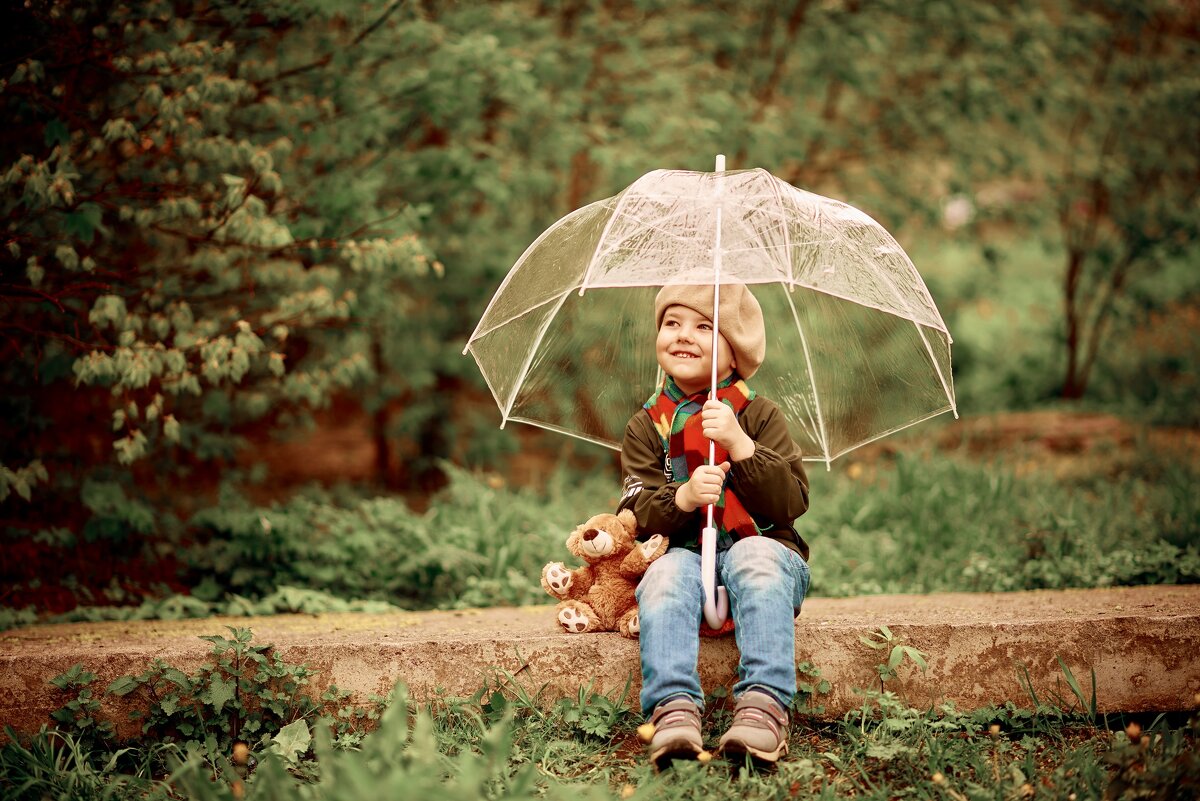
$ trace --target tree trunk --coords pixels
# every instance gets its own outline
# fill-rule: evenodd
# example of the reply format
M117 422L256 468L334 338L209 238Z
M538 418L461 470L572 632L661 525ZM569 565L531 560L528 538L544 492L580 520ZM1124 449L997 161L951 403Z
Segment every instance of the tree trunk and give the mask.
M388 434L391 418L391 403L382 403L372 416L372 439L374 444L375 480L379 485L388 489L396 489L398 477L393 458L393 453ZM384 367L380 338L377 334L372 340L371 355L376 375L383 375Z
M1078 295L1079 285L1083 270L1084 257L1082 251L1071 249L1068 253L1068 261L1064 289L1064 317L1067 361L1062 390L1062 397L1073 400L1081 398L1086 388L1086 375L1080 375L1080 342L1081 312Z

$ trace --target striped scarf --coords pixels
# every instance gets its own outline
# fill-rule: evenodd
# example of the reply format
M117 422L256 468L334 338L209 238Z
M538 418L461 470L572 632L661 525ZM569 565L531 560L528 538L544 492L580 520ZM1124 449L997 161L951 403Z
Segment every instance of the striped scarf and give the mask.
M686 482L696 468L708 462L709 440L703 435L700 411L708 396L707 390L686 396L671 377L667 376L664 385L644 405L660 437L666 457L667 481ZM718 551L732 546L734 540L759 534L759 530L748 512L732 490L725 487L714 509L714 525L718 532ZM718 385L717 398L738 414L757 394L735 373ZM720 446L715 445L715 463L720 464L728 458L728 452ZM698 534L696 539L678 543L672 538L672 545L694 546L700 542Z

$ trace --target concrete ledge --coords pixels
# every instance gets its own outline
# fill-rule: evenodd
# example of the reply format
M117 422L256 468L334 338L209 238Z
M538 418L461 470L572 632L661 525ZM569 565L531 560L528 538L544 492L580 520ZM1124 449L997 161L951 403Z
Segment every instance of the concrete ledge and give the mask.
M1039 696L1073 699L1057 660L1061 656L1088 694L1094 670L1099 710L1134 712L1191 709L1200 686L1200 585L1050 592L869 596L846 599L810 599L797 621L796 659L815 664L833 689L820 699L826 717L839 717L863 702L853 688L878 688L875 665L884 659L858 639L885 624L900 640L929 654L929 671L924 674L907 666L890 685L919 708L951 700L963 710L1010 701L1027 708L1032 702L1019 680L1024 665ZM429 699L441 692L461 698L498 679L497 668L513 673L531 693L540 689L548 703L590 683L602 693L619 692L631 676L634 694L640 687L637 644L614 633L567 635L557 630L552 606L382 615L342 614L34 626L0 633L0 721L24 732L36 730L62 702L62 694L46 682L78 662L98 674L97 692L117 677L143 671L157 657L189 673L207 661L210 646L198 636L225 633L224 625L251 627L257 643L273 643L287 662L307 664L319 673L315 694L334 683L365 704L368 694L385 694L398 680L406 683L415 699ZM732 637L703 641L699 668L706 689L733 684L738 653ZM124 733L134 733L120 699L106 698L104 711Z

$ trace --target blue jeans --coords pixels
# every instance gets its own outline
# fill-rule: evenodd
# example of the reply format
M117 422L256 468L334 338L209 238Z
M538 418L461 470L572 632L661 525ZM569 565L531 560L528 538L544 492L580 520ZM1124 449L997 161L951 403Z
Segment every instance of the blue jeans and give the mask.
M727 587L739 654L738 679L733 688L735 698L750 688L766 691L787 708L796 693L795 620L810 583L809 566L798 553L767 537L757 536L738 540L728 550L717 553L718 582ZM703 595L700 554L681 548L672 548L650 565L635 591L639 606L640 648L643 683L640 700L643 711L648 716L657 704L673 696L687 695L703 709L703 695L698 674L699 630L703 612Z

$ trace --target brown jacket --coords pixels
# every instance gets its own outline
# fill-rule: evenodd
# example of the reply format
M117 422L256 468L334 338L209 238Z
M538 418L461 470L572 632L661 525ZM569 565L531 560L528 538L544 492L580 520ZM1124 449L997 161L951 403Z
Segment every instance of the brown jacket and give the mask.
M808 560L809 547L793 526L793 521L808 509L808 483L799 448L789 435L784 418L776 405L768 399L756 397L738 415L741 428L756 442L755 452L750 458L732 464L728 487L734 491L764 534L791 548ZM642 409L627 424L622 445L622 467L624 475L624 493L617 510L632 509L637 518L639 539L659 534L672 538L671 544L697 548L699 533L707 521L705 507L691 513L682 511L675 505L675 494L681 483L666 480L665 456L660 438L649 415Z

